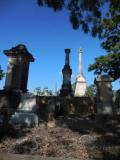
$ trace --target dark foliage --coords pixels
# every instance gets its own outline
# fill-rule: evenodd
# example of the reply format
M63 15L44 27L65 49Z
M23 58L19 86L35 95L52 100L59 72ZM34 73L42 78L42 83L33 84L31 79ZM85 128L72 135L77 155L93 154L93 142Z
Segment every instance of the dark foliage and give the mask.
M114 78L114 80L118 79L120 76L120 53L109 53L109 54L104 56L100 56L100 57L95 59L95 63L89 66L89 71L94 70L96 71L94 73L99 75L100 74L107 74Z
M1 70L1 65L0 67L0 80L3 78L5 74L4 75L2 68Z
M102 44L103 48L108 49L106 50L111 50L111 48L115 47L117 50L120 37L118 36L120 33L120 0L66 0L38 0L38 4L41 6L49 6L47 7L52 8L56 11L60 10L65 9L69 12L70 21L74 29L79 29L77 28L82 27L83 31L86 33L91 32L92 36L99 36L97 37L102 38L105 40ZM111 42L112 42L112 46L111 46Z
M85 33L90 33L94 37L98 37L103 40L101 46L109 53L107 56L103 56L95 59L95 63L89 67L89 71L94 70L96 74L100 74L104 72L108 73L109 74L117 80L120 76L119 71L118 71L120 67L119 65L120 61L119 57L120 51L120 0L38 0L38 4L41 6L47 6L54 9L56 11L60 10L65 9L69 12L70 21L74 29L79 29L77 28L81 27Z

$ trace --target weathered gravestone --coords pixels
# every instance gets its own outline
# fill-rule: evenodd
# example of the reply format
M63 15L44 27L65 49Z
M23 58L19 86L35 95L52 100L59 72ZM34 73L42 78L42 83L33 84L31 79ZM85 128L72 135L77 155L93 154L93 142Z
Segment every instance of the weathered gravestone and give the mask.
M97 89L97 113L100 114L107 114L112 115L113 113L113 102L112 91L112 87L111 83L113 80L110 76L106 75L100 75L102 76L98 76L95 80L95 82Z
M17 109L15 113L11 116L10 122L14 124L17 123L24 124L28 126L38 125L38 118L36 114L37 111L36 98L34 95L29 95L31 94L27 93L27 86L29 67L29 63L34 61L34 59L31 53L29 53L25 45L21 44L19 45L18 45L9 50L6 50L4 51L5 55L9 57L7 71L5 85L5 91L10 93L14 92L18 92L22 95L21 96L18 106L17 104ZM14 103L14 99L18 97L16 96L8 95L8 97L12 96ZM12 105L9 106L12 107Z
M29 63L34 61L34 59L31 53L28 52L26 46L22 44L21 44L9 50L5 50L4 53L5 55L9 57L7 71L5 85L5 90L21 90L22 92L26 92L27 90L28 73L29 69Z

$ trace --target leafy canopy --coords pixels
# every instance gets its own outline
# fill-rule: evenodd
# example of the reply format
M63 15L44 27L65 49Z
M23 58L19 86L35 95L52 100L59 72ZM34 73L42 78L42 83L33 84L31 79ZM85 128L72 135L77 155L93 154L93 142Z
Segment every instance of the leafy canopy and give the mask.
M89 71L94 70L96 74L99 74L106 73L112 76L115 80L119 78L120 76L119 70L120 70L120 22L120 0L38 0L38 4L41 6L46 6L50 8L52 8L56 11L61 11L59 10L66 9L69 13L70 21L74 29L77 29L81 27L85 33L91 33L92 36L95 37L97 36L98 38L102 39L102 41L101 45L108 53L107 55L103 56L101 56L95 59L95 63L89 66Z
M3 78L5 74L4 75L2 68L1 70L1 65L0 67L0 80Z
M86 33L90 32L94 37L97 36L105 41L102 42L102 47L108 51L114 50L119 50L120 46L120 0L38 0L38 4L41 6L46 6L50 8L52 8L56 11L61 11L59 10L66 9L69 13L70 21L74 29L79 29L77 28L82 27L83 31Z
M95 97L96 95L96 86L94 84L90 84L92 85L87 86L86 93L85 92L86 96L88 96Z
M118 53L110 53L104 56L101 56L95 59L95 63L89 66L89 71L94 70L95 70L94 73L99 75L100 74L105 74L105 73L109 75L115 79L113 80L117 80L120 76L120 54Z

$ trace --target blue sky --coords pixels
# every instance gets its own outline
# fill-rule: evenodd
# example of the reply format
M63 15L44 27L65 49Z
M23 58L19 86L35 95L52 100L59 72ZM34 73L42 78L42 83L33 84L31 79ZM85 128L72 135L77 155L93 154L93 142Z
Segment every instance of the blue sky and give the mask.
M101 41L96 38L93 38L89 35L84 34L81 29L77 30L73 30L71 25L69 21L69 13L66 11L58 12L54 12L53 10L46 7L39 7L37 4L37 0L0 0L0 63L3 69L6 73L8 58L3 54L3 50L9 49L19 44L25 44L30 52L32 53L35 58L35 62L30 64L29 76L28 83L28 88L31 92L37 87L41 87L42 89L47 86L53 91L55 86L56 81L59 89L60 89L62 82L62 78L61 71L64 65L65 55L64 48L71 48L70 60L70 64L73 72L72 78L72 82L74 82L78 71L78 50L81 46L83 50L83 65L84 75L88 84L88 85L94 83L95 76L92 72L88 72L88 65L94 62L94 58L101 55L106 53L100 46ZM119 88L119 81L113 83L113 88L115 89ZM1 90L4 86L5 77L0 83Z

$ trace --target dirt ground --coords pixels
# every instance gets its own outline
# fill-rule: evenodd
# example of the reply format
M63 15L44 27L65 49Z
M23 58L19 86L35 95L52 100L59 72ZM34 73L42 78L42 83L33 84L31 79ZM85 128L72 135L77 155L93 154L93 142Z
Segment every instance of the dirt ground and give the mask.
M33 128L29 128L21 126L16 126L14 127L9 124L5 126L0 128L0 152L5 152L15 154L24 154L39 155L45 157L53 157L72 158L76 158L80 160L109 160L120 160L120 117L98 117L94 119L94 117L80 117L68 116L66 117L60 117L53 121L47 123L42 121L40 122L39 126Z

